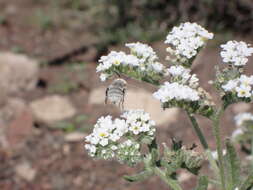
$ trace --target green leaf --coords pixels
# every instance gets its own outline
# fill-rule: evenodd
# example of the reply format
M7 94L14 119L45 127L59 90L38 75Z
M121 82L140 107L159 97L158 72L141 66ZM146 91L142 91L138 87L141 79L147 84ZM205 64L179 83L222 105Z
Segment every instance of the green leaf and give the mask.
M194 189L197 190L207 190L208 186L208 177L206 176L203 176L199 177L198 182L198 186Z
M227 139L226 142L227 156L226 156L228 167L228 171L227 173L229 178L228 181L228 185L233 189L239 184L240 180L240 163L236 153L236 151L229 139Z
M152 170L146 170L144 171L143 171L135 175L129 176L123 176L124 179L130 182L142 181L152 176L153 174Z

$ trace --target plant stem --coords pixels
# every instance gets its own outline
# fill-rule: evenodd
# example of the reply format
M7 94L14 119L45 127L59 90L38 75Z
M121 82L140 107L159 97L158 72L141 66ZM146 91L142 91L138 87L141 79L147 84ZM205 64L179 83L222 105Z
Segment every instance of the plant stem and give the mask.
M154 167L153 169L154 173L158 176L168 185L174 190L182 190L182 189L176 180L174 180L170 178L165 175L164 171L157 167Z
M253 169L253 137L252 135L251 142L251 159L252 171Z
M218 169L217 164L214 159L212 155L207 142L205 137L202 132L198 124L196 119L193 115L188 112L187 113L188 117L189 117L192 124L193 128L199 139L202 145L205 150L205 152L210 163L212 170L213 168L214 173L218 175L219 173L219 167Z
M209 148L208 145L208 144L205 137L202 132L195 118L191 113L187 112L188 115L190 119L195 132L197 135L204 149L207 150Z
M223 107L222 109L221 107L217 112L213 119L213 132L214 134L217 147L218 156L218 160L219 164L220 174L222 189L224 190L226 189L225 178L225 172L224 165L223 154L221 138L220 129L220 119L224 111Z

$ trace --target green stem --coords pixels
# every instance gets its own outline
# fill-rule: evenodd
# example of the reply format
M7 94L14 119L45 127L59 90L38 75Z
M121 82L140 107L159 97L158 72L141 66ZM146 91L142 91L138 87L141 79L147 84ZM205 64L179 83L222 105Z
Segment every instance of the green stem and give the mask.
M252 135L251 142L251 159L252 171L253 169L253 137Z
M205 137L202 132L195 118L191 113L187 112L188 115L190 119L195 132L197 135L202 145L205 150L209 149L208 144Z
M220 129L220 119L224 111L223 107L222 109L221 107L217 112L213 119L213 132L214 134L217 147L218 157L219 166L220 174L222 189L224 190L226 189L225 178L225 172L224 165L223 154L221 138Z
M205 152L212 168L216 175L217 174L219 173L219 167L218 169L217 164L214 159L212 155L207 142L205 137L202 132L198 124L196 119L191 113L187 112L188 117L189 117L192 124L193 128L199 139L202 145L205 150Z
M168 185L174 190L182 190L182 188L180 186L177 181L170 178L165 175L164 171L163 171L159 168L158 167L154 167L153 169L154 173L158 176Z

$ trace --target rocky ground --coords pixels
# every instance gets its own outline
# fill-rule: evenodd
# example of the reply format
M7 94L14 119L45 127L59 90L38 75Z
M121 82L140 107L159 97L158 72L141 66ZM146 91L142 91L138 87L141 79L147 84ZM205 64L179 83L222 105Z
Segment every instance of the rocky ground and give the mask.
M31 0L27 0L21 3L13 0L7 2L0 0L0 9L6 16L6 21L0 24L0 88L0 189L7 190L17 189L32 190L62 190L66 189L81 190L149 190L158 189L163 190L168 189L158 178L154 177L144 182L132 184L123 180L121 176L139 171L142 167L130 168L113 161L93 161L83 149L84 137L92 130L92 126L99 116L108 114L119 115L119 110L111 105L104 105L104 92L108 83L100 83L95 71L96 63L96 50L89 45L98 39L86 28L81 28L80 24L70 30L66 27L62 28L58 26L45 31L32 22L26 21L38 8L49 8L44 4L38 4ZM162 111L158 102L152 98L153 87L130 80L125 102L125 108L141 108L150 113L152 117L158 124L158 138L160 142L168 142L173 137L183 140L185 144L189 146L193 143L197 143L199 151L202 149L191 128L190 123L183 111L176 109ZM218 97L212 87L206 82L214 78L214 65L220 62L219 51L215 43L210 45L199 55L193 66L193 72L197 73L200 78L202 86L215 97L215 101L218 102ZM236 113L244 111L252 111L252 105L240 104L229 107L222 121L223 126L222 130L224 138L230 135L234 128L233 117ZM51 65L45 63L83 45L90 47L88 51L72 58L63 64ZM212 148L214 146L211 125L209 121L201 117L197 117ZM192 189L195 185L195 177L181 171L179 177L185 189ZM165 57L165 47L162 42L151 44L161 57L162 61ZM247 73L253 73L253 60L248 63ZM110 49L123 49L120 45ZM253 39L247 39L248 43Z

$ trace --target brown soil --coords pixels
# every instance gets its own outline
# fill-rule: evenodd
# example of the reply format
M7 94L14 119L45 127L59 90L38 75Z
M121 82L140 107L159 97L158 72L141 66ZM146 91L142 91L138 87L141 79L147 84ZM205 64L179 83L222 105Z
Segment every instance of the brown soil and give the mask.
M84 142L72 143L65 143L64 138L65 132L61 130L51 130L43 125L34 125L27 136L23 139L19 146L10 147L6 148L0 147L0 190L63 190L67 189L76 190L152 190L158 189L163 190L168 189L164 183L160 181L157 177L153 177L146 181L138 183L130 183L123 180L121 176L129 174L130 175L141 170L141 165L137 168L131 168L121 165L114 161L95 161L90 158L84 150ZM38 20L34 21L36 13L39 9L46 11L46 15L54 13L50 5L42 1L28 0L19 1L17 0L0 0L0 12L4 13L6 21L0 25L0 51L17 51L17 49L24 53L41 61L42 63L60 56L81 46L94 43L97 39L89 29L88 24L92 21L85 17L77 21L76 27L71 26L71 19L67 20L64 26L60 25L59 17L55 18L58 24L49 29L45 30L38 24ZM78 57L73 57L70 61L58 66L50 66L46 65L41 68L40 73L41 84L35 90L21 95L26 102L55 93L68 96L72 101L78 110L78 114L83 114L89 117L85 121L85 133L91 132L91 127L99 116L104 115L108 113L117 114L117 110L106 107L103 105L90 105L88 101L89 94L91 90L101 85L95 71L96 66L94 62L95 54L93 50ZM179 139L183 139L185 144L189 146L193 143L197 143L199 151L201 147L191 128L190 123L183 111L180 114L178 122L168 126L160 126L157 135L160 142L168 142L171 137L175 137ZM217 48L208 48L199 57L193 69L199 76L203 87L215 96L215 91L206 82L214 77L214 72L213 65L220 61ZM19 177L15 172L15 166L23 162L29 162L37 172L34 180L28 182ZM231 132L234 128L234 124L232 118L235 114L234 107L230 107L227 111L222 122L223 126L222 131L224 137L231 134ZM197 117L212 147L214 147L211 125L211 122L201 117ZM71 81L75 86L73 89L65 91L60 88L55 88L65 81ZM192 189L195 185L195 176L183 184L184 189ZM161 50L159 54L164 58L164 45L161 42L153 44L155 49ZM83 59L87 63L82 65L80 69L74 70L73 65ZM66 18L69 12L65 9L61 11L62 17ZM250 74L253 70L253 63L248 70Z

